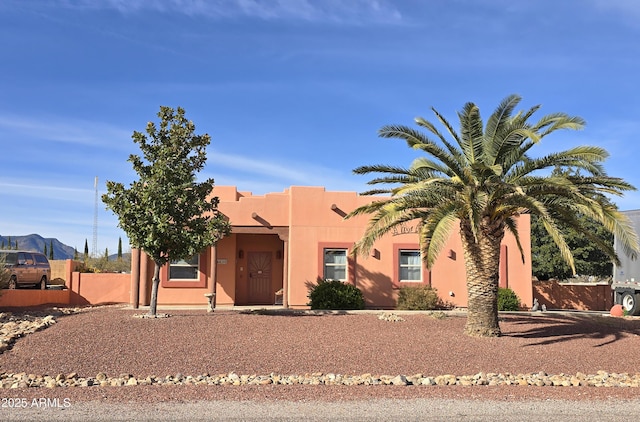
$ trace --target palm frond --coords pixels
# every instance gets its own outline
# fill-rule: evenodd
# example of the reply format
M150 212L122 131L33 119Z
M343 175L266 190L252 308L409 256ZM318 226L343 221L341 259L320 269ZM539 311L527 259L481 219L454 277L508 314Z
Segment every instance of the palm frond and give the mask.
M553 113L545 116L538 121L532 128L534 130L540 133L540 137L542 138L558 130L568 129L575 130L580 130L585 127L586 122L582 118L575 116L570 116L564 113ZM542 129L546 129L544 131L540 132Z
M509 96L502 101L491 116L489 118L487 122L484 135L486 140L490 141L496 139L502 127L509 122L514 109L521 100L519 96L514 94Z
M347 218L364 213L373 214L362 238L354 244L352 251L352 255L367 255L370 251L375 241L391 231L395 228L405 223L421 217L424 211L412 209L401 209L393 199L386 201L378 201L375 206L368 209L365 205L353 211L344 218Z
M532 213L535 213L540 219L546 232L548 233L556 245L563 259L570 268L573 274L576 274L574 257L565 239L554 220L543 206L531 209Z
M445 145L450 154L456 158L458 162L462 162L461 161L462 156L459 149L458 149L445 138L432 123L428 121L421 117L416 117L414 120L418 126L424 127L438 137L441 142ZM457 135L453 139L457 139ZM451 128L450 133L452 129Z
M380 173L401 174L405 174L410 173L408 169L401 167L381 164L375 165L367 165L358 167L353 170L353 174L359 174L361 175L371 173Z
M410 169L412 173L423 170L427 170L428 175L434 174L433 175L439 174L446 175L452 177L456 175L450 168L428 158L424 157L417 157L412 163Z
M360 191L360 195L365 196L374 196L390 194L392 193L392 189L384 189L378 188L380 189L372 189L361 192Z
M441 115L436 109L432 107L431 109L434 114L437 118L440 123L445 127L450 135L456 142L460 147L462 145L462 141L459 134L456 131L453 127L444 116Z
M513 235L516 241L517 246L520 253L522 262L525 263L525 255L523 246L521 242L517 225L517 220L512 216L510 216L504 220L505 226L509 232ZM519 215L518 213L514 215Z
M483 127L482 120L480 116L479 108L473 103L470 102L465 104L462 111L458 113L461 127L461 148L468 162L473 163L480 159L482 155L483 143Z
M454 204L448 204L448 206L436 208L427 219L423 221L420 227L420 235L421 245L423 245L422 252L423 257L428 268L432 268L449 237L452 229L455 223L458 219L456 215L456 208Z
M635 259L640 253L640 248L638 244L639 239L637 233L634 229L633 224L625 214L619 211L616 207L608 206L592 206L590 207L582 206L578 209L585 215L603 224L605 228L615 236L619 245L623 248L622 252L626 255ZM620 264L618 257L614 253L613 257L618 265Z

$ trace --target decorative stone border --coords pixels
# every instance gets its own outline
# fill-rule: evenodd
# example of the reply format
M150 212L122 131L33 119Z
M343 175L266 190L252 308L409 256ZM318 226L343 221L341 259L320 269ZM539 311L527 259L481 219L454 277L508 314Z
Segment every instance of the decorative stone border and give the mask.
M228 374L214 375L205 374L196 376L177 374L163 377L149 376L142 378L127 374L122 374L116 377L110 377L101 372L94 377L79 377L77 373L59 374L55 376L20 373L16 374L6 373L0 374L0 388L19 388L46 387L44 388L129 386L144 385L202 385L229 386L252 385L335 385L352 386L361 385L402 386L492 386L506 385L517 386L532 386L575 387L579 386L596 387L640 387L640 374L629 375L599 371L595 374L578 373L574 375L561 374L551 375L543 372L524 374L481 373L461 376L451 375L426 376L419 374L409 376L401 375L396 376L363 374L359 375L350 375L313 373L301 375L239 375L232 372Z

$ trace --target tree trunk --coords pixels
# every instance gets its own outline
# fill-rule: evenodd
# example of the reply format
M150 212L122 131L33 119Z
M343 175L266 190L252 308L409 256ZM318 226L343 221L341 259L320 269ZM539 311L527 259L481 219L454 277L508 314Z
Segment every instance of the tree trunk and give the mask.
M504 228L500 222L494 222L490 225L483 224L476 240L467 223L462 222L461 228L465 260L465 266L467 278L468 304L468 313L464 333L470 336L485 337L496 337L501 335L498 319L497 299L499 282L500 248L501 241L504 235Z
M154 261L154 273L152 281L152 286L150 302L149 315L156 317L157 312L157 299L159 283L160 279L159 275L161 266L157 261Z

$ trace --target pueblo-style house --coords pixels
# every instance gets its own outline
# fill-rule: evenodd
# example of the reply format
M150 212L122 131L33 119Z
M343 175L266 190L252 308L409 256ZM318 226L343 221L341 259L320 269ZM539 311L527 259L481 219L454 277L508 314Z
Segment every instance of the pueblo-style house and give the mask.
M345 220L344 216L357 207L370 202L374 198L351 192L326 191L323 187L291 187L283 192L256 196L229 186L217 186L212 193L220 199L218 208L230 221L232 233L190 260L174 262L162 268L158 297L158 305L201 305L206 303L205 295L214 294L216 306L246 306L277 305L293 308L307 308L309 288L318 278L335 279L355 285L363 292L368 308L393 308L396 304L398 289L404 286L428 285L436 289L442 300L454 306L467 307L467 298L463 252L459 234L455 228L436 262L429 271L422 263L416 225L405 225L377 241L369 256L350 256L351 248L364 232L368 222L367 216ZM507 231L501 247L500 286L513 289L526 307L532 303L530 248L530 222L528 214L518 218L519 231L526 260L523 262L514 237ZM130 301L134 307L149 305L153 262L143 253L135 249L132 254L132 269Z

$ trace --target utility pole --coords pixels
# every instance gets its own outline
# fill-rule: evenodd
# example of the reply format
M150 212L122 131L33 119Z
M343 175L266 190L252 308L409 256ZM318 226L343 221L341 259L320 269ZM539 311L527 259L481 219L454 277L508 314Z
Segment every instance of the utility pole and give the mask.
M97 234L98 228L97 230L98 222L98 176L96 176L94 180L95 199L94 200L94 213L93 230L92 257L97 257L98 252L97 249Z

